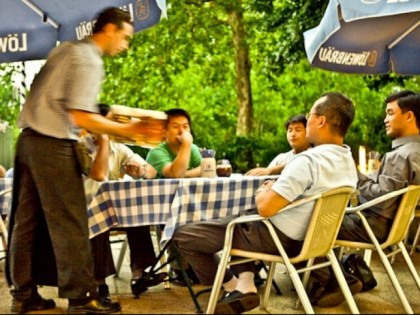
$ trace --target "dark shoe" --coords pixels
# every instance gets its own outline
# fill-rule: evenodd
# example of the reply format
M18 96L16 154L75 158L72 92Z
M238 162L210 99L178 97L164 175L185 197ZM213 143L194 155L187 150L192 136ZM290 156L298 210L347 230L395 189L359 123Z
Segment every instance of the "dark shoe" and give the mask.
M99 286L98 284L98 296L103 300L110 303L112 302L109 292L109 290L108 285L104 284L100 284Z
M260 272L256 272L254 278L254 283L256 287L259 287L263 285L265 280L266 279L263 279L259 273Z
M11 309L11 313L17 314L21 314L26 313L32 311L40 311L55 308L56 305L53 299L44 299L38 294L35 295L25 300L21 300L13 299L12 302Z
M217 302L215 310L215 314L240 314L251 310L259 306L260 302L259 295L256 293L242 293L236 290L232 292L226 292L221 299Z
M312 305L317 305L317 304L319 300L325 293L326 288L326 284L319 282L314 282L311 287L308 296L309 300Z
M133 278L131 281L131 288L133 295L137 297L142 293L146 291L148 287L154 286L159 284L163 282L167 276L167 273L165 272L154 274L152 272L152 274L144 272L141 277L137 278Z
M345 299L345 298L338 283L334 276L333 279L327 286L323 295L317 301L316 305L322 307L334 307L340 305ZM357 278L349 274L345 274L346 281L350 289L352 296L360 292L361 292L363 285L361 281Z
M88 300L88 302L80 305L78 303L70 302L69 303L67 314L104 314L113 313L117 312L121 310L121 305L117 302L110 302L103 300L98 296Z
M362 288L362 292L369 291L377 286L377 282L371 269L364 260L362 256L352 253L353 254L342 256L342 264L344 269L347 273L352 275L356 277L361 281L363 286Z

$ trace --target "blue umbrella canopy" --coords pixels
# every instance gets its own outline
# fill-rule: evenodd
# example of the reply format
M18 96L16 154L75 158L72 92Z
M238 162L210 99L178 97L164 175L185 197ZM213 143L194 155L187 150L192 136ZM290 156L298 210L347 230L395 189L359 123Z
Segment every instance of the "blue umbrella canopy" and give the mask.
M405 1L383 0L330 0L323 18L318 26L304 33L306 52L311 65L330 71L349 73L372 74L385 74L391 72L406 75L420 75L420 1L414 0Z
M97 14L103 9L110 6L119 7L129 12L133 18L134 26L136 32L147 29L158 23L162 16L166 16L166 0L0 0L0 62L8 62L43 59L47 56L48 52L59 42L70 40L79 40L91 34Z
M23 2L16 0L2 0L0 3L0 62L12 62L22 60L43 59L56 44L58 39L58 34L56 29L52 26L43 22L37 13L29 9Z

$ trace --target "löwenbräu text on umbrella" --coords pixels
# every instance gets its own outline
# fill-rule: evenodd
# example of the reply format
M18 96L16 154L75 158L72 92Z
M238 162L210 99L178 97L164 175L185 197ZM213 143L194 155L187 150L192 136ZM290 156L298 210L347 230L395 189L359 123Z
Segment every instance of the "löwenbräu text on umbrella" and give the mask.
M336 50L334 47L324 48L321 47L318 56L320 61L324 62L344 65L359 66L366 66L366 65L371 67L375 66L377 59L377 51L366 51L359 53L354 53Z

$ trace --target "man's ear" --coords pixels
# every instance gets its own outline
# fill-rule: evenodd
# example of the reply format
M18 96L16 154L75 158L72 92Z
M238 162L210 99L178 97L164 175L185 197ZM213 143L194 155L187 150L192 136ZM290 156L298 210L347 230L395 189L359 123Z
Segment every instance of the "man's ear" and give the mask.
M322 127L326 125L327 123L326 117L323 115L319 115L318 118L318 122L317 120L318 127Z
M113 35L115 32L117 28L117 25L110 23L106 24L103 28L103 30L104 34L113 36Z
M412 111L408 111L407 114L407 122L409 123L414 122L415 124L416 118L413 112Z

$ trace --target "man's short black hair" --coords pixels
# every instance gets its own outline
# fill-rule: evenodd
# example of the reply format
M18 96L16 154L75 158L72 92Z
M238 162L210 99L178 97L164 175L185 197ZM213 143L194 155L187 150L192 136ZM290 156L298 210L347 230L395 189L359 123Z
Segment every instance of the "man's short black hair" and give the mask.
M123 23L127 23L132 25L133 23L131 16L128 12L117 7L109 7L101 11L98 16L95 24L93 30L93 34L103 31L102 30L105 26L110 23L116 25L119 29L123 29Z
M416 119L416 125L420 130L420 95L410 90L404 90L392 94L385 99L385 102L388 103L396 101L401 110L403 114L409 111L413 113Z
M179 108L173 108L171 109L165 111L165 112L167 115L167 123L168 125L171 119L172 118L181 116L186 118L190 127L191 134L194 136L192 128L191 119L189 114L186 110Z
M297 123L302 123L305 128L307 124L307 120L305 116L306 115L300 114L292 116L285 122L285 124L284 125L286 130L288 129L290 124Z

